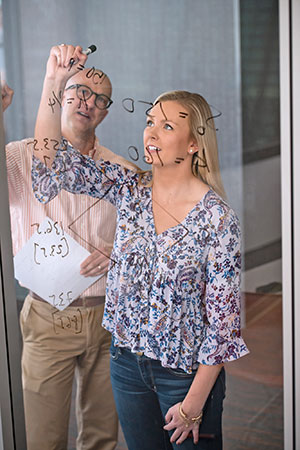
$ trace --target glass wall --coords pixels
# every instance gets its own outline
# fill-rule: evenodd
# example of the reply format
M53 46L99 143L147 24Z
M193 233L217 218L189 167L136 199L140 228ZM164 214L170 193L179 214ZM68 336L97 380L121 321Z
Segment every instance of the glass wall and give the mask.
M228 384L230 391L227 400L230 413L227 418L232 444L227 448L262 448L283 449L283 375L282 342L282 285L281 262L280 138L279 69L279 36L278 5L277 1L240 1L240 19L242 110L243 195L244 267L243 286L245 306L245 323L244 334L251 351L249 356L227 367L229 377Z
M13 102L4 115L6 142L16 141L32 136L48 56L51 46L61 43L81 44L84 48L94 43L98 50L88 58L90 65L100 68L110 75L113 86L113 103L108 116L96 131L102 144L143 168L148 167L143 160L142 132L145 122L145 105L166 90L183 89L201 93L208 101L214 114L218 140L222 175L229 204L235 209L241 221L243 233L243 334L251 353L246 357L227 366L227 392L224 411L224 449L283 449L282 298L281 255L280 155L279 116L279 45L278 2L274 0L229 1L215 0L157 0L150 3L138 0L90 1L84 3L78 0L53 1L39 0L9 0L2 4L4 40L0 47L4 49L5 59L2 63L7 82L15 91ZM75 449L76 426L74 410L72 409L69 434L69 449ZM21 286L16 282L16 295L20 311L29 286ZM16 240L18 215L15 210L11 215ZM126 448L121 431L118 449ZM70 217L71 224L77 217Z

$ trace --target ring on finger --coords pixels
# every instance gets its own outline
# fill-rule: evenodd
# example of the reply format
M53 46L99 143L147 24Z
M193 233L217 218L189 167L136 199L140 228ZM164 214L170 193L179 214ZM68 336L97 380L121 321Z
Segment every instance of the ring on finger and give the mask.
M100 271L102 268L102 267L103 266L99 265L97 266Z
M60 44L59 47L62 47L66 45L67 44L62 43L64 44Z

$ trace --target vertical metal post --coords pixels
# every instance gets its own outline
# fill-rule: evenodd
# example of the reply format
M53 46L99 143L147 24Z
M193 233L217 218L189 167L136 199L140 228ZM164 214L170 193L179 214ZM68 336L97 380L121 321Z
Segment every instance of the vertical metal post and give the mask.
M0 403L3 446L5 450L26 450L26 443L23 406L23 397L21 381L21 369L20 365L21 361L20 332L18 323L17 304L14 283L13 266L8 199L8 192L6 168L1 97L0 95L0 212L0 320Z
M300 62L300 0L280 0L280 67L281 129L281 172L282 194L282 241L283 247L282 251L283 285L283 333L284 355L284 435L285 450L296 449L300 448L300 338L300 204L299 200L300 192L300 178L299 174L300 162L299 148L300 144L300 89L299 84Z
M299 82L300 72L300 0L292 0L291 5L291 55L292 61L291 68L292 72L291 76L292 92L292 138L293 150L292 152L293 164L292 168L293 172L293 244L294 268L294 396L294 424L295 448L300 449L300 151L300 88Z

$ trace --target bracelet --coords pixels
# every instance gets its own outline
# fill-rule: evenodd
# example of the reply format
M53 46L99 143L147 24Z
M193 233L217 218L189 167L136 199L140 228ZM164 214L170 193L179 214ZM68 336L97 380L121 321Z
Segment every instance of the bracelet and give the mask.
M189 418L188 417L185 413L182 408L182 403L180 403L179 408L179 413L182 419L185 424L186 428L188 428L192 422L193 424L200 425L202 421L203 411L201 411L199 415L195 417Z

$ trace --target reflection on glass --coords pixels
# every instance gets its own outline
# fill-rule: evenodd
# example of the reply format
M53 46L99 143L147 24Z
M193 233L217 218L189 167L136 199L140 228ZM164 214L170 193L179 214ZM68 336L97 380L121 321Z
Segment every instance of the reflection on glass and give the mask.
M283 449L283 383L282 360L282 315L280 199L279 70L278 2L273 0L261 2L256 0L250 2L242 1L240 11L241 31L242 99L243 131L244 219L245 268L244 285L245 325L243 334L251 352L249 356L227 367L228 393L224 423L226 431L225 449Z

